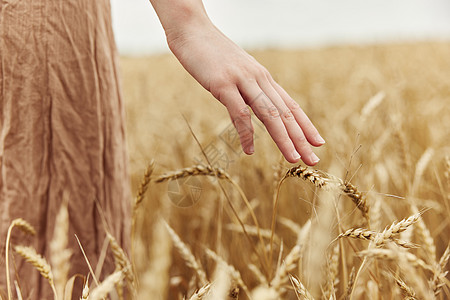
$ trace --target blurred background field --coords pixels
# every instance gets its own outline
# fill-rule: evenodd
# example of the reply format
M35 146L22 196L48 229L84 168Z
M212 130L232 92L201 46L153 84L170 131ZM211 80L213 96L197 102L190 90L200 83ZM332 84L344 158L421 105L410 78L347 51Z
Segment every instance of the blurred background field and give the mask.
M335 297L340 300L348 296L349 286L354 299L398 299L410 295L395 282L400 279L413 290L418 299L431 299L438 281L443 288L438 297L445 299L450 297L449 282L444 270L436 271L441 257L449 243L450 231L450 42L415 42L358 46L333 46L304 50L263 50L251 52L308 114L327 142L317 153L321 160L316 168L351 182L362 192L370 208L369 225L351 200L343 196L328 197L313 185L298 178L288 178L281 186L276 227L275 254L270 264L274 271L296 245L298 229L312 221L311 233L301 242L301 251L289 273L296 276L317 299ZM291 165L283 161L273 142L258 121L254 119L256 134L255 154L247 157L236 145L226 109L187 74L172 55L161 54L147 57L122 57L123 90L126 103L128 138L132 187L136 190L149 161L155 160L154 177L167 172L206 162L186 123L189 123L214 167L222 167L239 185L252 205L261 229L270 230L272 214L272 199L277 183ZM204 284L171 243L168 233L159 223L162 216L192 251L206 273L209 282L214 282L216 262L205 253L211 248L239 271L246 287L232 282L230 288L239 286L239 299L247 299L245 289L250 290L255 299L297 299L286 273L274 297L263 281L271 281L271 276L258 276L250 265L254 264L264 275L265 268L255 253L268 252L269 238L263 236L263 244L254 236L246 239L224 195L224 190L244 224L254 225L237 190L227 182L221 181L223 192L215 178L197 177L180 191L194 203L184 208L174 204L173 185L152 183L137 216L137 231L134 258L141 281L141 295L148 293L161 299L187 299ZM422 247L406 250L434 268L433 272L411 263L405 264L387 259L363 261L358 252L369 249L369 242L348 238L332 243L333 239L349 228L365 227L379 232L394 222L413 215L415 207L424 212L422 220L400 236ZM404 249L394 245L384 245L391 253L404 254ZM353 286L351 276L353 267L359 272ZM331 255L339 250L340 254L333 259ZM254 296L263 289L263 296Z
M243 154L225 108L187 74L168 50L162 28L148 3L112 0L114 26L122 63L123 90L126 103L131 182L135 194L150 161L154 161L152 179L176 170L184 171L183 178L162 183L151 182L143 202L137 208L133 258L140 284L138 290L139 299L218 299L224 296L235 299L450 299L448 268L450 229L450 8L447 0L366 0L318 1L296 0L208 0L203 2L210 17L223 32L255 57L302 107L328 143L316 151L321 160L312 174L332 174L357 187L363 200L370 213L365 217L346 193L325 191L305 178L287 178L280 186L272 258L269 254L274 195L277 191L277 185L292 165L286 163L259 121L254 118L256 153L250 157ZM225 171L239 187L211 176L186 176L195 164L210 164ZM404 228L394 223L414 215L415 223ZM247 209L239 189L249 201L258 225ZM289 273L303 284L295 291ZM409 249L397 246L403 242L420 246ZM161 220L165 220L174 231L170 234ZM196 144L189 125L202 146ZM369 234L379 234L369 242ZM346 231L353 228L365 228L358 231ZM246 225L246 235L239 223ZM259 225L261 238L256 237ZM334 240L346 232L347 236Z

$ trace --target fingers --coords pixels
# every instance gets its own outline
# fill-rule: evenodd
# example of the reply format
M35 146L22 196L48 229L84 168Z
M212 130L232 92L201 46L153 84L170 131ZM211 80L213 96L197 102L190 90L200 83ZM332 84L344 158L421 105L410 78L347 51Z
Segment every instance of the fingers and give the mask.
M222 89L218 98L227 108L234 125L239 135L240 141L243 149L246 154L252 154L254 151L254 141L253 136L254 130L251 121L251 114L247 104L251 107L255 114L264 124L267 130L287 161L295 164L301 158L305 164L312 166L318 163L319 159L313 151L311 145L316 146L320 146L325 143L316 129L307 116L295 101L269 76L260 76L259 80L242 80L238 85L231 85Z
M251 107L255 114L264 124L269 133L286 159L288 161L292 163L298 162L300 155L288 133L287 129L280 116L279 108L264 94L259 86L256 82L250 82L244 86L241 86L240 89L246 99L252 99L247 102ZM252 95L259 95L255 97Z
M236 86L233 88L229 88L222 93L219 100L226 106L229 113L231 119L238 133L243 151L249 155L254 153L254 141L253 136L254 130L251 121L251 115L250 111L248 107L245 103Z
M290 110L294 116L297 122L300 126L305 136L310 144L317 147L326 144L324 140L320 135L318 131L312 123L308 117L300 107L296 101L291 98L288 94L278 83L271 79L271 82L273 86L278 93L283 99L287 106Z
M282 123L286 129L289 138L292 142L295 149L300 155L303 161L308 165L314 165L320 160L317 156L313 151L310 144L305 136L303 128L299 124L295 115L299 113L296 108L290 103L291 107L288 107L284 100L275 89L269 81L263 81L259 83L260 86L267 96L265 101L270 101L277 107Z

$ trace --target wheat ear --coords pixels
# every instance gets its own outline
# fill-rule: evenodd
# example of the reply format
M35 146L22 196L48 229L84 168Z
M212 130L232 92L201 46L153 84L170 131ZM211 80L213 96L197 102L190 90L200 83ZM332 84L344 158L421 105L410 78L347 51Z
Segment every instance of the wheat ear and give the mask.
M144 200L145 194L150 184L152 175L155 167L155 164L153 160L148 164L148 165L146 169L134 201L133 209L132 224L132 229L131 233L133 242L135 240L134 237L136 229L136 225L137 213L139 207L143 200Z
M433 238L431 233L428 229L421 215L418 210L417 206L413 203L411 203L411 208L412 212L419 216L418 217L417 223L414 229L417 233L421 239L423 243L422 248L427 256L427 262L432 263L436 262L436 247L435 247Z
M81 300L88 300L89 298L90 291L89 286L89 284L88 279L90 278L87 278L83 286L82 295L80 299Z
M155 179L155 183L160 183L166 181L192 176L216 176L220 179L230 179L229 175L221 168L212 168L211 166L197 165L196 166L190 167L185 168L171 172L161 175Z
M220 168L216 168L209 166L199 165L194 166L178 170L162 175L154 180L158 183L166 181L185 177L202 175L203 176L214 176L217 178L226 180L234 186L240 195L246 206L249 212L256 227L258 237L261 245L264 245L264 241L260 231L260 227L257 219L252 207L245 194L237 182L233 180L229 174ZM245 227L234 208L229 199L228 200L229 204L234 212L234 213L240 224L243 232L250 241L250 238L246 231ZM264 250L263 254L267 265L269 261ZM219 185L227 198L228 198L222 186L219 181Z
M116 240L108 231L107 236L110 241L111 250L112 250L115 262L116 267L116 271L120 270L124 276L129 286L130 292L134 292L136 285L136 281L132 266L125 253Z
M450 245L449 243L446 249L440 259L438 264L437 265L437 269L435 273L433 278L432 285L433 291L436 297L439 293L440 293L443 286L445 285L444 280L448 273L448 271L444 271L450 257Z
M296 278L293 275L289 274L290 281L294 288L294 290L298 299L314 300L314 298L308 291L302 283Z
M105 298L109 293L115 289L115 285L119 283L123 278L123 274L122 271L116 271L116 272L110 275L99 285L94 289L92 291L89 296L89 300L100 300Z
M12 295L10 279L9 264L9 249L10 241L12 230L15 226L24 232L35 236L36 232L32 225L30 224L26 221L21 218L17 218L19 219L14 219L11 223L8 229L5 250L5 261L6 275L7 285L8 299L10 300L12 299Z
M31 247L21 246L15 246L14 248L17 253L22 256L25 260L31 264L38 270L42 277L46 278L50 285L54 294L55 299L59 299L55 288L54 279L51 268L47 261L41 255L37 253L35 249Z
M412 300L417 300L416 295L413 289L406 284L403 280L394 276L394 278L397 284L400 288L402 292L402 294L406 297L403 299Z
M295 245L286 257L283 263L277 269L274 277L272 281L271 280L271 285L279 294L283 293L283 285L288 282L288 275L292 270L296 268L299 258L300 258L301 248L299 245Z
M356 206L361 212L364 218L365 217L368 221L369 219L369 208L367 204L365 196L352 184L349 182L342 182L341 187L342 191L354 202Z
M344 237L348 237L370 241L374 241L376 246L380 246L384 244L388 241L391 241L402 247L407 248L412 248L416 246L408 242L397 239L396 236L400 233L404 231L410 226L418 221L420 217L421 213L418 213L413 215L398 222L393 222L393 224L380 233L362 228L350 229L345 232L340 234L337 238Z
M221 257L213 251L209 249L205 249L206 253L209 257L213 259L219 264L225 268L227 269L228 273L231 277L237 284L237 285L241 287L248 296L250 296L250 293L248 288L242 279L241 275L239 271L235 269L235 267L229 264Z
M402 252L401 254L396 251L385 249L373 249L369 250L366 250L359 252L359 255L364 256L384 259L389 260L395 260L404 259L411 265L415 267L420 267L424 269L429 271L434 272L434 268L415 255L409 252Z
M330 298L336 294L336 287L339 282L338 274L339 270L339 264L340 244L336 243L327 262L327 268L328 282L326 292L325 290L327 296L330 296L326 298Z
M208 282L206 275L204 271L201 267L199 262L196 259L187 245L183 243L179 237L171 227L165 222L164 222L175 247L185 261L187 266L193 269L196 273L202 285L206 285Z
M190 297L189 300L199 300L203 299L206 294L209 293L211 286L210 282L209 284L208 282L207 284L203 286Z
M134 203L134 210L136 210L137 206L143 201L144 197L150 183L153 172L155 167L155 163L153 159L148 165L146 169L140 185L138 189L137 195L136 195Z
M64 199L56 219L53 237L50 243L50 260L54 276L56 290L59 298L63 298L65 286L66 284L70 266L70 258L72 254L68 247L69 216L68 209L68 203L67 199Z
M347 286L345 297L344 299L351 299L351 296L353 293L355 282L356 271L355 267L353 267L350 274Z
M297 177L310 182L314 185L319 188L326 188L334 186L338 186L344 194L345 194L354 202L357 207L361 212L366 219L369 220L369 206L367 205L366 198L357 188L356 186L337 177L318 170L312 169L308 167L298 166L288 169L288 170L283 178L280 182L284 179L288 177Z

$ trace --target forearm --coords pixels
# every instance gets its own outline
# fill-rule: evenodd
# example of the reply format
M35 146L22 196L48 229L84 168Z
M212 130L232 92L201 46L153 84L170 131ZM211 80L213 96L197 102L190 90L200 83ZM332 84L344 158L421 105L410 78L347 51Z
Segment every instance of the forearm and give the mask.
M275 142L287 160L292 163L298 162L300 156L307 165L315 165L319 160L312 150L311 145L320 147L324 142L317 130L300 107L273 79L267 70L243 50L224 35L212 24L207 15L201 0L150 0L164 28L170 49L185 68L202 86L227 107L232 121L238 132L244 152L250 154L254 152L252 119L248 106L250 106L255 114L264 124Z
M165 31L169 46L172 40L183 34L192 28L203 26L208 26L212 24L206 13L205 9L201 0L150 0L150 1L156 12Z

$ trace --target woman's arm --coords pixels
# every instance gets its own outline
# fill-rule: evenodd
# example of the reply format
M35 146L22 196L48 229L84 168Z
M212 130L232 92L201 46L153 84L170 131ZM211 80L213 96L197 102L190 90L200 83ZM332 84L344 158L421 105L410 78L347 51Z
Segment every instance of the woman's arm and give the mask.
M312 150L311 146L321 146L325 142L307 116L299 106L287 93L282 87L275 82L267 70L252 57L229 39L214 26L208 17L201 0L150 0L159 17L165 31L169 47L187 71L206 89L226 107L240 137L242 148L246 154L254 153L253 130L250 112L248 106L250 106L255 114L264 124L268 131L287 161L294 163L301 159L308 165L315 165L319 160Z

